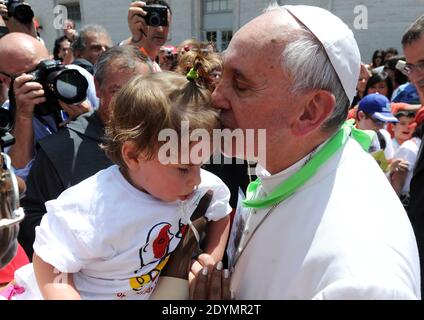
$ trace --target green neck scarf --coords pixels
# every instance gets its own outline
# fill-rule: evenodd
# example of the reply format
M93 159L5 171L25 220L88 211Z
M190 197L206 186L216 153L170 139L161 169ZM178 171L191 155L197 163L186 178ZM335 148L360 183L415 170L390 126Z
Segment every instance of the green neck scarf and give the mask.
M246 200L243 201L243 205L248 208L261 209L268 208L281 202L288 198L316 174L320 167L328 161L336 152L340 150L351 135L363 148L367 153L372 141L373 133L368 131L363 131L355 128L353 119L345 122L334 136L311 158L309 162L298 171L280 185L271 193L263 199L253 199L257 189L261 183L260 178L249 184L247 190L247 195Z

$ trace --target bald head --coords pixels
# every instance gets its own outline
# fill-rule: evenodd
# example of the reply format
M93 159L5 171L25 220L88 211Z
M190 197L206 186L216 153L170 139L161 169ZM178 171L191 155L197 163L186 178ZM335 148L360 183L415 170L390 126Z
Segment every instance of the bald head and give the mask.
M266 12L248 23L244 26L235 34L234 38L240 38L240 40L245 40L251 44L253 43L260 48L269 47L281 47L290 37L297 30L302 30L299 24L285 9L277 8Z
M44 45L35 38L23 33L10 33L0 39L0 71L12 75L16 75L33 70L41 60L48 59L49 55L48 51Z

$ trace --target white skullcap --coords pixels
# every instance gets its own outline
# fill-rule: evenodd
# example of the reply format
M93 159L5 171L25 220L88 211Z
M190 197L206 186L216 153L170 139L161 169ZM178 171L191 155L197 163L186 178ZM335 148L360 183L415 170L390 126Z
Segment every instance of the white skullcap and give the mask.
M358 46L353 34L349 28L341 19L324 9L318 7L299 5L295 6L289 5L283 6L287 11L307 28L320 42L323 46L339 78L349 100L351 103L356 93L357 82L359 77L361 60Z

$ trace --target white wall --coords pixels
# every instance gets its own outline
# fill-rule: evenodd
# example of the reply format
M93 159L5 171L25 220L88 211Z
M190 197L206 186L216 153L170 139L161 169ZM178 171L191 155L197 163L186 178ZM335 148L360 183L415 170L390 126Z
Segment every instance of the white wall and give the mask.
M99 24L105 27L111 36L114 44L128 37L129 33L127 23L127 18L128 6L131 1L127 0L80 0L81 15L82 21L82 25L93 24ZM53 50L54 40L64 33L60 30L56 30L53 25L54 17L54 8L56 4L69 3L74 3L78 0L26 0L34 9L36 17L39 17L43 29L41 35L45 42L49 50Z
M401 55L402 53L401 38L406 29L420 16L424 14L424 0L327 0L280 0L280 4L300 4L315 5L329 10L342 19L353 31L361 53L362 60L366 62L371 62L372 53L377 49L386 49L390 47L396 47ZM368 10L368 29L364 30L354 28L354 21L356 16L354 12L354 8L359 5L365 5Z
M392 0L385 0L363 1L366 5L368 9L368 16L369 28L366 30L356 30L353 26L354 17L353 8L360 2L351 0L349 1L333 1L333 12L344 20L353 30L361 52L362 59L366 62L371 62L373 52L377 49L386 49L389 47L394 47L398 49L399 53L402 53L401 39L403 34L406 30L420 15L424 14L424 0L404 0L400 1Z

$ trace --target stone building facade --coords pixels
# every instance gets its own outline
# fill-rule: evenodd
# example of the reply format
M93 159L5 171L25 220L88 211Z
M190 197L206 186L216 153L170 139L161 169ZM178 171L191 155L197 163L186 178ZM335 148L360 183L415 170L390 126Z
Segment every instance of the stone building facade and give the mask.
M304 4L320 6L333 12L352 28L359 45L363 61L369 62L375 49L392 47L397 48L401 54L400 40L403 33L410 24L424 12L424 0L314 0L279 0L279 4ZM173 18L169 39L169 43L176 45L189 38L215 41L219 49L225 49L234 33L247 22L261 13L271 0L168 0L173 10ZM54 21L58 22L60 14L58 4L68 7L68 15L72 18L78 20L78 26L94 23L103 25L110 33L115 44L129 36L127 21L127 12L130 0L27 0L33 7L37 17L42 25L41 35L51 51L54 39L63 33L54 27Z

